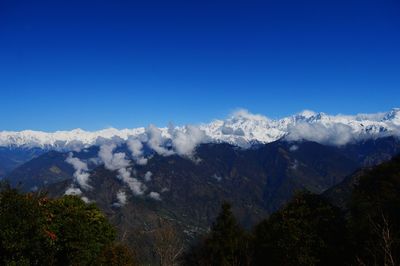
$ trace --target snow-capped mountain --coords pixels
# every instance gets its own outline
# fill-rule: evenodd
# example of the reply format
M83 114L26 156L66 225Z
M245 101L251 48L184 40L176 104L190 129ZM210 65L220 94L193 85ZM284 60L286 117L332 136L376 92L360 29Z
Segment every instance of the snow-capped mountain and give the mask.
M388 136L400 136L400 108L396 108L386 113L349 115L328 115L324 113L317 113L307 110L292 116L283 118L278 120L273 120L261 115L255 115L243 110L238 111L230 118L226 120L217 120L201 127L205 132L215 140L223 141L240 145L254 141L268 143L283 138L290 140L299 140L303 139L310 140L326 144L340 145L359 140L371 138L376 138Z
M76 129L69 131L65 131L47 132L27 130L17 132L13 131L0 131L0 146L15 146L19 147L21 146L49 148L69 148L73 149L78 147L94 145L98 141L102 139L108 139L117 138L126 139L130 136L136 136L144 132L144 128L126 129L119 130L114 128L110 128L97 131L85 131L81 129Z
M225 142L244 147L255 142L268 143L283 138L290 140L306 139L326 144L339 145L358 140L388 136L400 136L400 108L395 108L385 113L349 115L330 115L323 113L316 113L308 110L285 118L274 120L262 115L252 114L245 110L239 110L226 120L215 120L210 123L195 126L205 134L197 137L193 142ZM18 132L8 131L0 131L0 146L33 147L60 149L73 149L96 144L106 140L116 139L125 140L138 137L146 133L147 129L143 128L125 129L120 130L113 128L90 132L79 129L68 131L44 132L27 130ZM193 130L188 130L190 127L158 128L163 138L172 139L177 136L182 136L178 133L192 134Z

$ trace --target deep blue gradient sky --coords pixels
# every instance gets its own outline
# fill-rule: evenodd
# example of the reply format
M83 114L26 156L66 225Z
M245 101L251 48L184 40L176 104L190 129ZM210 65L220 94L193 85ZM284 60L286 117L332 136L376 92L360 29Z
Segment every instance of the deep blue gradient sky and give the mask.
M400 2L396 0L357 1L347 0L302 1L298 0L250 1L101 1L34 1L0 0L0 130L14 130L31 129L48 131L77 128L93 130L111 126L119 128L145 126L150 122L162 126L171 121L177 124L207 122L215 118L223 118L238 106L276 119L306 109L331 113L351 113L384 111L400 105Z

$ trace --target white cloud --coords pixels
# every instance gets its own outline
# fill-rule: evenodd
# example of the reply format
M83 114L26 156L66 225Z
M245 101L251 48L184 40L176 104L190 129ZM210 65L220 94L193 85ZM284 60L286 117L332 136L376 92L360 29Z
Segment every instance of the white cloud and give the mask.
M148 139L147 143L151 149L152 149L160 155L167 156L174 154L174 152L165 148L166 137L165 139L162 135L162 134L161 130L153 125L149 125L146 129L146 134Z
M122 190L119 190L116 195L117 199L117 203L116 201L113 205L117 207L120 207L126 204L127 202L127 197L126 193Z
M268 121L269 119L265 116L258 114L254 114L245 109L239 109L234 112L233 111L232 118L234 119L238 119L242 118L259 121Z
M113 171L118 171L118 178L122 180L130 188L134 195L142 195L146 189L145 185L135 178L131 176L130 161L126 159L126 154L121 152L119 153L113 153L114 149L116 148L116 144L105 144L100 147L99 156L103 162L106 169Z
M152 172L148 171L147 171L144 177L144 180L147 182L151 181L152 176Z
M76 187L74 186L76 185L72 185L65 191L64 195L70 195L79 196L85 203L89 203L91 202L87 197L83 196L83 193L81 189Z
M383 119L385 117L386 113L382 112L378 112L380 113L368 114L363 114L363 113L355 115L356 116L351 116L341 115L343 116L359 120L364 120L379 121Z
M70 164L74 167L75 171L73 175L76 181L79 185L82 188L87 190L93 188L88 184L90 175L87 171L89 170L88 169L87 163L86 163L82 161L78 158L77 157L73 157L73 153L69 153L69 155L65 161Z
M73 186L70 186L65 192L64 194L67 195L74 195L79 196L83 193L82 192L80 189Z
M146 186L137 179L133 177L131 177L130 169L124 168L122 168L118 170L119 175L117 176L125 183L126 183L133 193L135 195L143 195L146 189L147 189Z
M135 158L135 162L139 165L146 165L148 161L148 159L143 157L139 157L141 158Z
M148 160L147 158L144 158L143 151L143 146L142 142L138 139L134 138L130 138L127 142L128 147L131 152L132 156L137 164L142 165L143 165L147 164Z
M296 170L298 168L299 164L300 163L296 160L293 160L295 161L291 163L290 166L291 169Z
M128 147L129 148L131 152L133 157L141 157L143 154L143 145L141 141L135 138L130 138L132 139L128 139L127 143Z
M148 196L153 199L159 201L161 201L161 198L159 193L157 192L150 192Z
M86 197L84 196L80 198L86 203L90 203L91 201Z
M178 155L191 157L196 146L208 140L206 133L198 127L189 125L182 130L174 130L172 136L172 144L175 150Z
M129 166L130 165L129 161L125 158L125 153L113 153L114 149L116 148L116 144L105 144L101 146L98 154L100 158L104 164L106 169L113 171L123 168L125 168Z
M213 178L217 180L217 181L221 181L222 179L222 177L216 174L213 174L212 177Z
M320 143L332 145L343 145L348 143L354 140L352 129L350 126L341 123L337 123L327 126L321 123L308 123L302 122L295 125L289 127L288 132L286 139L290 141L303 140L314 141Z
M291 151L297 151L299 147L296 145L291 145L289 149Z
M97 158L91 158L87 161L90 163L94 165L97 165L101 164L101 160L100 159L96 157Z

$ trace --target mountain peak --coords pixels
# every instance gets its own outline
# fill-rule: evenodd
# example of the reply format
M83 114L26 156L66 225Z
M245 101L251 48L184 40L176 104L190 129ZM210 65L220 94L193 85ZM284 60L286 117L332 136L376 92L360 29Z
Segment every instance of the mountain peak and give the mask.
M121 129L109 128L97 131L86 131L79 128L69 131L46 132L27 130L18 132L6 131L0 131L0 146L14 146L43 147L61 149L71 149L80 146L85 147L109 140L117 139L126 141L131 138L138 138L145 141L150 137L145 135L150 132L159 131L160 137L172 140L178 138L175 143L185 143L190 140L194 146L198 142L225 142L246 148L255 142L268 143L289 136L291 140L310 140L325 144L341 145L348 142L369 138L375 138L390 136L400 136L400 108L394 108L386 113L350 115L329 115L321 112L317 113L309 110L305 110L295 115L276 120L270 119L263 115L251 113L245 109L241 109L235 112L227 120L216 120L210 123L196 126L197 130L189 130L185 127L157 128L153 126L146 128ZM163 143L166 141L159 139L157 143Z
M300 117L309 118L313 117L317 115L317 113L311 110L306 110L308 109L304 110L303 111L298 113L296 116Z
M394 108L385 114L385 115L382 120L385 121L390 121L397 125L400 125L400 108Z

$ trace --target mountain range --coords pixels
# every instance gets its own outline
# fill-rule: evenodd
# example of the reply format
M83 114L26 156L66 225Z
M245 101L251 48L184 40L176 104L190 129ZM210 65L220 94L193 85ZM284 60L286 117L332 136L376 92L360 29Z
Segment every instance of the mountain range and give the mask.
M347 193L357 176L371 167L389 160L400 152L400 109L394 109L386 113L350 116L338 115L334 116L308 111L286 118L274 120L242 110L225 120L217 120L204 125L160 128L151 125L146 128L127 130L110 129L94 132L78 130L50 133L29 131L0 133L0 175L12 184L26 191L46 191L50 197L60 197L66 194L76 195L88 202L95 202L114 224L118 227L121 238L127 241L147 241L147 235L158 223L160 219L166 219L178 226L185 238L189 240L207 231L224 200L231 202L234 212L241 224L250 227L280 208L298 191L305 190L325 195L338 205L344 205Z
M387 112L371 114L343 115L330 115L323 113L316 113L312 111L305 111L291 116L276 120L260 115L252 114L245 110L235 111L232 116L224 120L215 120L210 123L193 126L171 126L159 129L164 138L173 139L180 132L185 133L194 127L202 132L194 141L201 142L223 142L242 147L248 147L254 143L269 143L284 138L291 140L305 140L314 141L325 144L342 145L363 139L374 138L396 135L400 136L400 108L394 108ZM0 131L0 147L38 147L46 149L76 149L101 143L105 140L115 139L126 140L130 138L136 138L146 133L148 128L141 127L139 128L118 130L114 128L110 128L93 132L76 129L69 131L58 131L50 133L38 131L26 130L17 132L13 131Z

